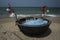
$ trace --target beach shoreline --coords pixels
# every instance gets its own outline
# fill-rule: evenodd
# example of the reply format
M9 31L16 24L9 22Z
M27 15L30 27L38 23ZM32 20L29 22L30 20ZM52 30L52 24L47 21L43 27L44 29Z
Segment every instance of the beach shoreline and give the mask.
M52 21L52 22L56 22L60 23L60 16L58 15L53 16L52 14L52 16L50 15L51 16L47 15L44 17L46 18ZM2 23L11 22L15 22L16 21L15 17L10 17L8 18L1 18L0 21L0 25ZM42 17L38 14L33 15L35 14L31 15L26 15L28 16L25 15L17 16L19 20L20 19L26 17Z

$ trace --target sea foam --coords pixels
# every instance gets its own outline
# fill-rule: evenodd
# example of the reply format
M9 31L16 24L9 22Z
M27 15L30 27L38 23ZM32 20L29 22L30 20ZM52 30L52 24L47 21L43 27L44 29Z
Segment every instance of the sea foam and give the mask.
M26 25L40 25L48 23L48 21L41 19L39 20L25 20L27 21L22 24Z

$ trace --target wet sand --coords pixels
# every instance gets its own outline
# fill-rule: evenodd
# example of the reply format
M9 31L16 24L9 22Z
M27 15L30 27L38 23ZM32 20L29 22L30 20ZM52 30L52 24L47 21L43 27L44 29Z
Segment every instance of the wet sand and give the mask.
M10 18L0 19L0 40L60 40L60 17L56 18L52 17L48 17L46 18L52 21L52 22L49 28L50 28L50 34L46 33L47 34L43 37L39 36L41 37L30 37L23 34L20 30L16 24L15 26L15 19Z

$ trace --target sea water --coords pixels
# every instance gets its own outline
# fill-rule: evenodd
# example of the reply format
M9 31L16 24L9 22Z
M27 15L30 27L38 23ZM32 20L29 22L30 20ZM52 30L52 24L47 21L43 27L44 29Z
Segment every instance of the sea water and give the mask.
M47 20L39 19L37 20L27 20L27 21L22 24L24 25L38 25L47 24L49 22Z
M17 15L18 15L21 14L19 15L23 14L23 16L27 14L41 14L41 7L13 7L14 10ZM56 15L60 15L60 7L48 7L50 8L46 8L51 12L46 13L49 14L54 15L52 14ZM9 14L10 15L6 10L7 7L0 7L0 18L9 18Z

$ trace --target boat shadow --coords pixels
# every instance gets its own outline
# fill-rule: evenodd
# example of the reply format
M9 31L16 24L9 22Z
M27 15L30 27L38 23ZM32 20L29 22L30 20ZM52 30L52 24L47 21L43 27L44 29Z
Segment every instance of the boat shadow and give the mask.
M32 34L24 33L23 31L23 34L29 37L34 37L38 38L45 37L49 36L51 33L52 32L50 28L48 28L48 29L45 33L41 34L42 33L38 34Z

